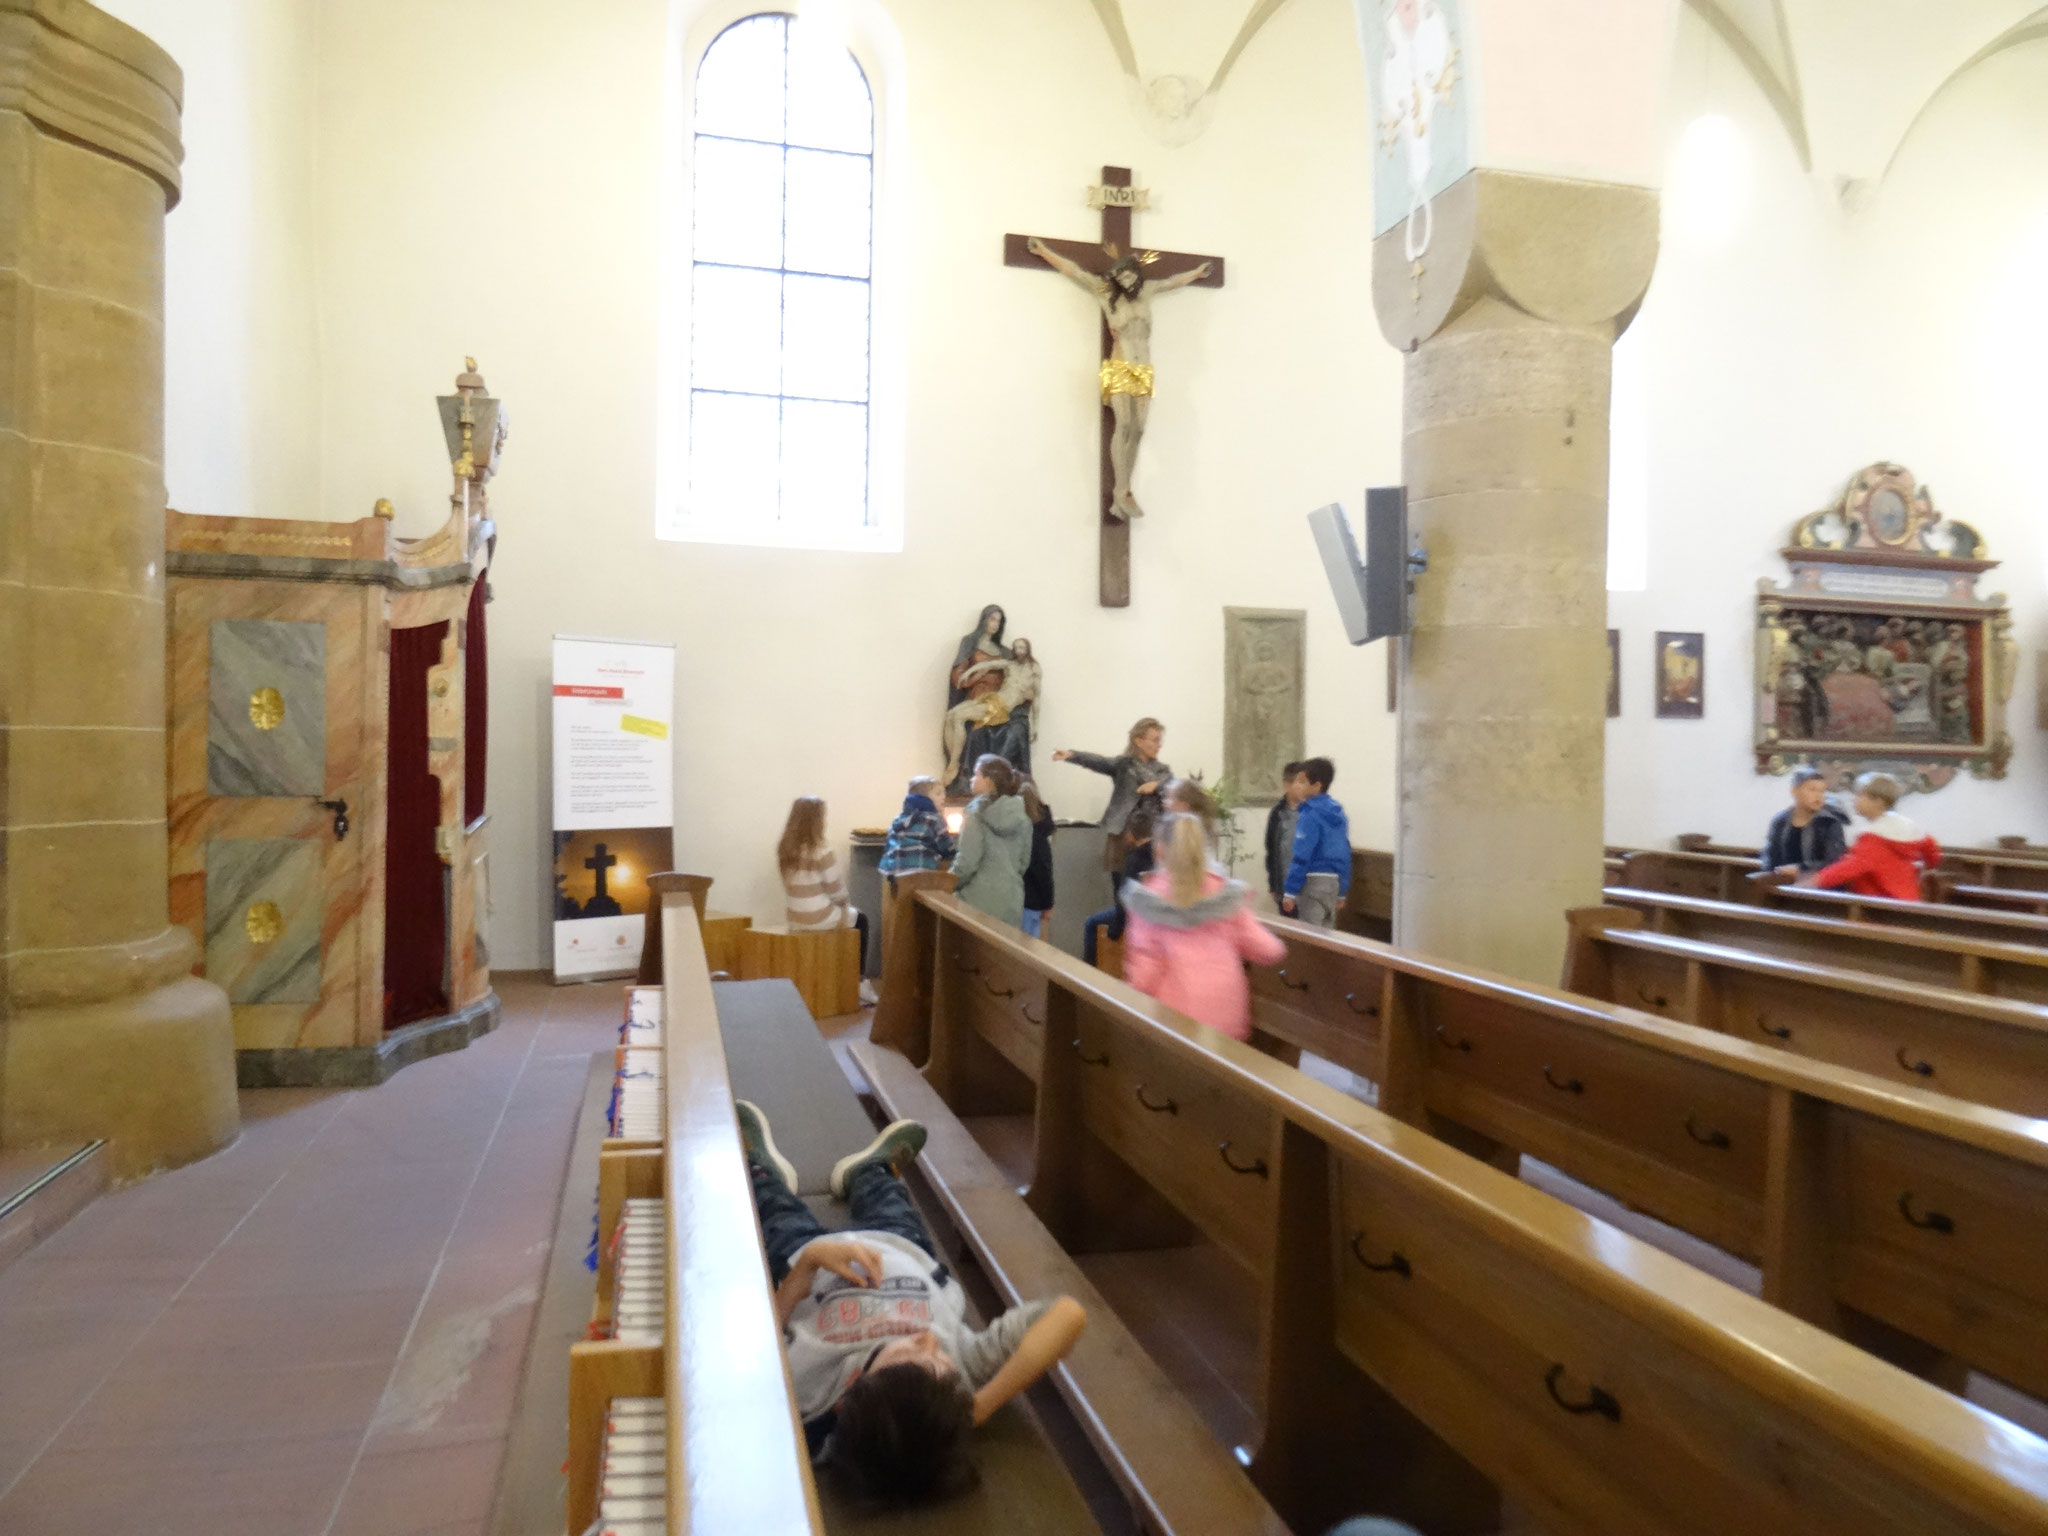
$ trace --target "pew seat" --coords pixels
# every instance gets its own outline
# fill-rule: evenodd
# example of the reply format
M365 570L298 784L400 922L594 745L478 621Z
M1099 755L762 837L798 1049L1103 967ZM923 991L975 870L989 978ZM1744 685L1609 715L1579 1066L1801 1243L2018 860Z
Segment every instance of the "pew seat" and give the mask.
M2048 919L2031 913L1927 901L1907 901L1792 885L1765 871L1750 876L1745 898L1773 907L1901 927L1925 929L2048 947Z
M859 930L849 928L815 931L792 931L784 927L750 927L738 933L736 945L737 979L750 980L777 978L792 980L815 1021L856 1013L861 1006L859 994L861 951Z
M1166 1535L1211 1531L1241 1536L1287 1536L1288 1529L1255 1488L1230 1451L1220 1445L1197 1415L917 1069L894 1050L861 1041L851 1051L888 1117L923 1121L931 1135L916 1167L1008 1305L1058 1294L1073 1296L1089 1313L1088 1330L1054 1374L1059 1390L1138 1513L1144 1529Z

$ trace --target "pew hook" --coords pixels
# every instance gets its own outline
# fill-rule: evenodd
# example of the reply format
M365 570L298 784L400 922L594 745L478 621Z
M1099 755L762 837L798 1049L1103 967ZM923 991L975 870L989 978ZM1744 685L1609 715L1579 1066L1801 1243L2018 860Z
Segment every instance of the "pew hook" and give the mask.
M979 965L974 963L958 962L955 967L960 973L970 975L978 975L981 969Z
M1792 1031L1789 1026L1774 1026L1769 1023L1766 1015L1759 1014L1757 1021L1757 1026L1761 1032L1770 1037L1781 1040L1786 1040L1791 1037Z
M1462 1052L1469 1052L1473 1049L1471 1040L1466 1036L1455 1040L1450 1038L1443 1025L1438 1024L1432 1027L1435 1038L1446 1048Z
M1163 1104L1154 1104L1146 1096L1146 1085L1141 1083L1136 1086L1136 1096L1141 1105L1149 1111L1157 1113L1177 1114L1178 1110L1177 1102L1169 1096Z
M1566 1078L1562 1082L1553 1076L1553 1067L1547 1063L1543 1068L1543 1075L1546 1082L1555 1089L1574 1094L1582 1094L1584 1090L1583 1082L1576 1078Z
M1287 970L1283 967L1278 970L1277 974L1280 982L1284 989L1292 991L1304 991L1309 989L1309 982L1293 982L1288 979Z
M1908 1059L1906 1049L1901 1045L1894 1056L1902 1070L1924 1077L1932 1077L1935 1073L1935 1068L1931 1062L1924 1060L1913 1061Z
M1269 1178L1269 1168L1264 1158L1256 1158L1250 1165L1240 1165L1230 1155L1231 1142L1226 1140L1218 1144L1218 1151L1226 1165L1236 1174L1255 1175L1261 1178Z
M1346 1006L1355 1014L1367 1017L1379 1017L1380 1009L1377 1004L1370 1004L1362 1008L1358 1007L1355 1002L1356 993L1346 993L1344 999Z
M1651 994L1639 985L1635 989L1639 999L1657 1010L1662 1010L1669 1006L1668 998L1660 994Z
M1086 1065L1096 1067L1106 1067L1111 1063L1106 1051L1098 1056L1092 1057L1087 1054L1080 1039L1076 1037L1072 1042L1073 1047L1082 1062Z
M997 989L986 977L982 977L982 985L990 995L999 999L1007 999L1015 995L1014 989L1009 988Z
M1366 1258L1360 1245L1365 1235L1362 1230L1351 1235L1350 1247L1355 1260L1364 1268L1374 1273L1394 1273L1405 1279L1412 1278L1412 1269L1406 1257L1397 1250L1391 1251L1389 1259L1383 1263L1377 1263Z
M1725 1132L1715 1129L1703 1133L1697 1128L1693 1116L1688 1116L1683 1124L1688 1135L1699 1144L1716 1149L1727 1149L1731 1144L1730 1139Z
M1923 1216L1917 1216L1912 1209L1913 1193L1907 1190L1899 1198L1898 1207L1904 1219L1912 1226L1944 1235L1954 1234L1955 1226L1953 1219L1944 1213L1930 1210Z
M1554 1363L1545 1374L1545 1386L1554 1403L1568 1413L1575 1415L1598 1414L1614 1423L1619 1423L1621 1418L1621 1404L1612 1395L1597 1385L1590 1386L1588 1398L1581 1402L1570 1402L1559 1393L1557 1385L1565 1370L1563 1363Z
M1027 1021L1035 1026L1043 1026L1045 1020L1032 1014L1028 1001L1020 1004L1020 1010Z

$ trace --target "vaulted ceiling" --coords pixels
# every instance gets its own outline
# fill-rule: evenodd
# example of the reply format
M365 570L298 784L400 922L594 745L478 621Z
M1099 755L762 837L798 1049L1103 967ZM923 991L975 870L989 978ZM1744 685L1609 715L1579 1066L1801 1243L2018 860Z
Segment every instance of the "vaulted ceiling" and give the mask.
M1880 180L1917 121L1937 97L1974 67L2009 48L2048 39L2048 5L2036 0L1686 0L1737 54L1772 103L1807 169L1853 181Z

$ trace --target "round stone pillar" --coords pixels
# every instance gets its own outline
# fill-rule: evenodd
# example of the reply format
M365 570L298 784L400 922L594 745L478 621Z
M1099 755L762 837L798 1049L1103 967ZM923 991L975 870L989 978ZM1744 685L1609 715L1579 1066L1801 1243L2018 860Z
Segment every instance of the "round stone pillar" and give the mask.
M1408 353L1404 393L1404 469L1413 538L1428 550L1428 571L1418 579L1401 674L1395 941L1403 946L1519 978L1555 984L1561 975L1567 907L1598 904L1602 882L1606 649L1606 531L1611 344L1645 291L1655 257L1656 197L1643 189L1477 170L1438 197L1432 242L1419 262L1407 257L1398 225L1375 246L1375 301L1384 332Z
M225 993L191 974L199 956L191 934L167 922L164 669L163 230L178 189L180 71L155 44L80 0L0 0L0 719L0 1145L34 1145L106 1137L116 1178L190 1159L227 1143L238 1131L233 1041Z

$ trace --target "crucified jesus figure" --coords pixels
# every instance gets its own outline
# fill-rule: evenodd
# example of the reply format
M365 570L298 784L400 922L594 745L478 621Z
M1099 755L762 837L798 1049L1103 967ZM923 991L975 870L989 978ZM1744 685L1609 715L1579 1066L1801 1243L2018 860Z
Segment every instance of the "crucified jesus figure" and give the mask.
M1153 370L1150 358L1151 297L1198 282L1212 271L1209 261L1166 278L1148 281L1141 276L1146 257L1135 253L1119 256L1100 277L1033 238L1027 241L1027 250L1095 297L1112 337L1111 355L1102 362L1100 371L1101 397L1115 418L1109 453L1115 482L1110 511L1122 520L1143 515L1130 489L1136 458L1145 429L1153 387Z

